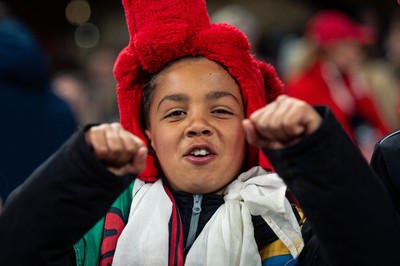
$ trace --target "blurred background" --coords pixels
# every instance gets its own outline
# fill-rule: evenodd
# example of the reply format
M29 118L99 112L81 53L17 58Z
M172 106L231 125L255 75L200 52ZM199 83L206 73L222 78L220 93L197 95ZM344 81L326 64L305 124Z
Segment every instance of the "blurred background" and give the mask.
M128 40L121 1L97 0L67 0L45 1L5 0L15 15L22 19L32 29L51 58L54 72L76 65L82 65L90 54L99 49L111 49L118 51L127 44ZM380 45L382 45L383 38L387 31L390 18L399 7L396 0L338 0L332 1L319 0L206 0L210 16L225 6L233 4L239 5L254 15L258 38L257 43L253 44L257 47L260 55L275 62L281 40L289 34L301 34L307 21L313 13L320 9L329 8L336 8L347 12L366 23L372 23L378 28L380 37ZM250 18L244 21L249 22Z

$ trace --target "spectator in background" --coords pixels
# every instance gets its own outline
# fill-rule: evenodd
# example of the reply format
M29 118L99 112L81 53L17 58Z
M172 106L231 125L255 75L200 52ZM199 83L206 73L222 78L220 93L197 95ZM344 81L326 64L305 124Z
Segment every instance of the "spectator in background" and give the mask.
M80 71L76 69L65 69L54 74L52 78L52 88L55 94L59 97L65 100L69 105L80 125L88 123L98 122L95 118L91 116L91 112L89 112L90 104L88 93L88 87L87 80L83 71Z
M286 94L306 101L311 104L324 104L330 107L349 135L359 146L368 160L372 153L374 144L391 130L385 118L379 111L371 95L371 84L362 69L364 57L363 45L369 45L374 43L374 35L371 30L358 24L349 16L341 11L333 10L322 10L313 16L307 26L304 37L310 47L306 58L308 62L302 65L306 67L286 80Z
M386 59L390 62L395 70L398 82L400 83L400 10L396 10L391 16L389 22L388 30L385 38L384 47L385 55Z
M75 66L63 69L55 73L52 78L52 87L55 94L64 99L70 106L82 125L90 123L111 122L118 122L119 118L117 102L117 96L114 89L116 84L113 74L113 70L114 64L117 54L113 49L102 47L94 51L87 55L86 59L81 67Z
M50 86L51 80L46 58L35 38L25 25L12 16L2 7L0 13L0 109L2 116L2 127L0 134L2 145L0 156L0 193L4 202L9 193L24 181L30 175L32 171L54 152L75 130L77 125L76 119L66 102L57 97L52 91Z
M117 56L117 52L110 48L101 48L90 54L85 63L84 69L87 75L88 95L90 103L90 107L86 110L89 112L89 116L93 121L88 122L118 122L119 120L117 97L115 92L116 82L113 75L113 68Z
M400 106L400 94L398 77L396 73L396 69L392 63L392 59L385 56L386 52L389 56L389 47L383 44L390 34L390 20L388 27L389 32L385 29L383 20L378 10L368 5L360 7L357 16L359 18L363 25L373 28L376 38L374 45L369 45L366 49L367 55L362 65L362 69L368 79L373 99L379 112L383 115L389 126L391 131L399 129L400 123L398 110Z
M384 52L385 52L384 56L389 64L391 72L389 73L394 73L396 88L396 92L394 96L390 95L393 99L388 103L395 101L397 103L396 108L397 106L397 115L396 117L399 124L400 122L400 10L396 10L391 16L389 21L388 30L386 33L384 40ZM388 102L386 102L384 106L386 106ZM394 129L400 128L399 126Z
M249 10L240 5L235 3L223 6L215 11L210 18L212 23L225 23L229 24L238 28L245 34L249 41L251 46L251 51L258 57L258 46L260 39L262 35L262 31L260 23L256 15Z

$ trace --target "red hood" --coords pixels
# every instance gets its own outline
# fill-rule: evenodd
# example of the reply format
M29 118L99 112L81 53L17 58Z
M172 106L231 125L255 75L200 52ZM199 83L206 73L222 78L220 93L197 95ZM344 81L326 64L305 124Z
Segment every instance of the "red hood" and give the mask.
M193 0L189 1L175 0L123 0L130 38L130 43L122 50L117 59L114 70L115 77L118 83L117 88L118 99L121 122L124 127L147 142L144 132L140 125L140 115L141 95L144 83L144 78L150 73L157 73L170 61L186 56L202 56L224 65L229 72L239 83L247 116L272 101L282 92L283 86L273 67L267 63L256 60L250 53L250 46L247 38L238 28L225 24L211 24L204 0ZM258 148L248 145L247 169L258 164L266 168L272 168ZM154 181L157 177L157 170L154 163L154 157L149 155L146 168L139 178L145 181Z

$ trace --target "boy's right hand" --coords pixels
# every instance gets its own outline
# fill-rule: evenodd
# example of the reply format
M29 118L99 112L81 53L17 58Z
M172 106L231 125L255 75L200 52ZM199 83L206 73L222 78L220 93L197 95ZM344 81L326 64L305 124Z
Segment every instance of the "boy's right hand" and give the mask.
M128 174L134 174L136 175L140 173L145 169L148 150L143 141L139 138L123 128L120 123L112 123L110 124L99 124L101 125L91 127L85 134L86 142L92 147L96 157L100 160L107 166L109 171L116 175L120 176Z

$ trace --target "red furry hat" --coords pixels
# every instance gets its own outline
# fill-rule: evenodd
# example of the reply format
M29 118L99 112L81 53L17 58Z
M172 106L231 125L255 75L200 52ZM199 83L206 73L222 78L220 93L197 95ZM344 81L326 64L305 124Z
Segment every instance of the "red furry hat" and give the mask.
M226 24L211 24L204 0L123 0L130 38L129 45L122 50L116 62L114 70L115 77L118 83L117 90L121 122L125 129L140 137L147 143L143 130L140 126L140 114L141 96L145 78L150 73L157 73L170 61L186 56L202 56L224 65L231 75L236 79L240 86L247 116L275 99L282 91L282 85L273 67L263 62L258 61L249 53L250 45L245 35L236 28ZM265 157L260 158L260 152L258 148L249 145L248 152L248 167L259 165L271 168ZM145 170L140 177L143 181L154 181L157 177L157 171L152 156L148 156L147 165Z

